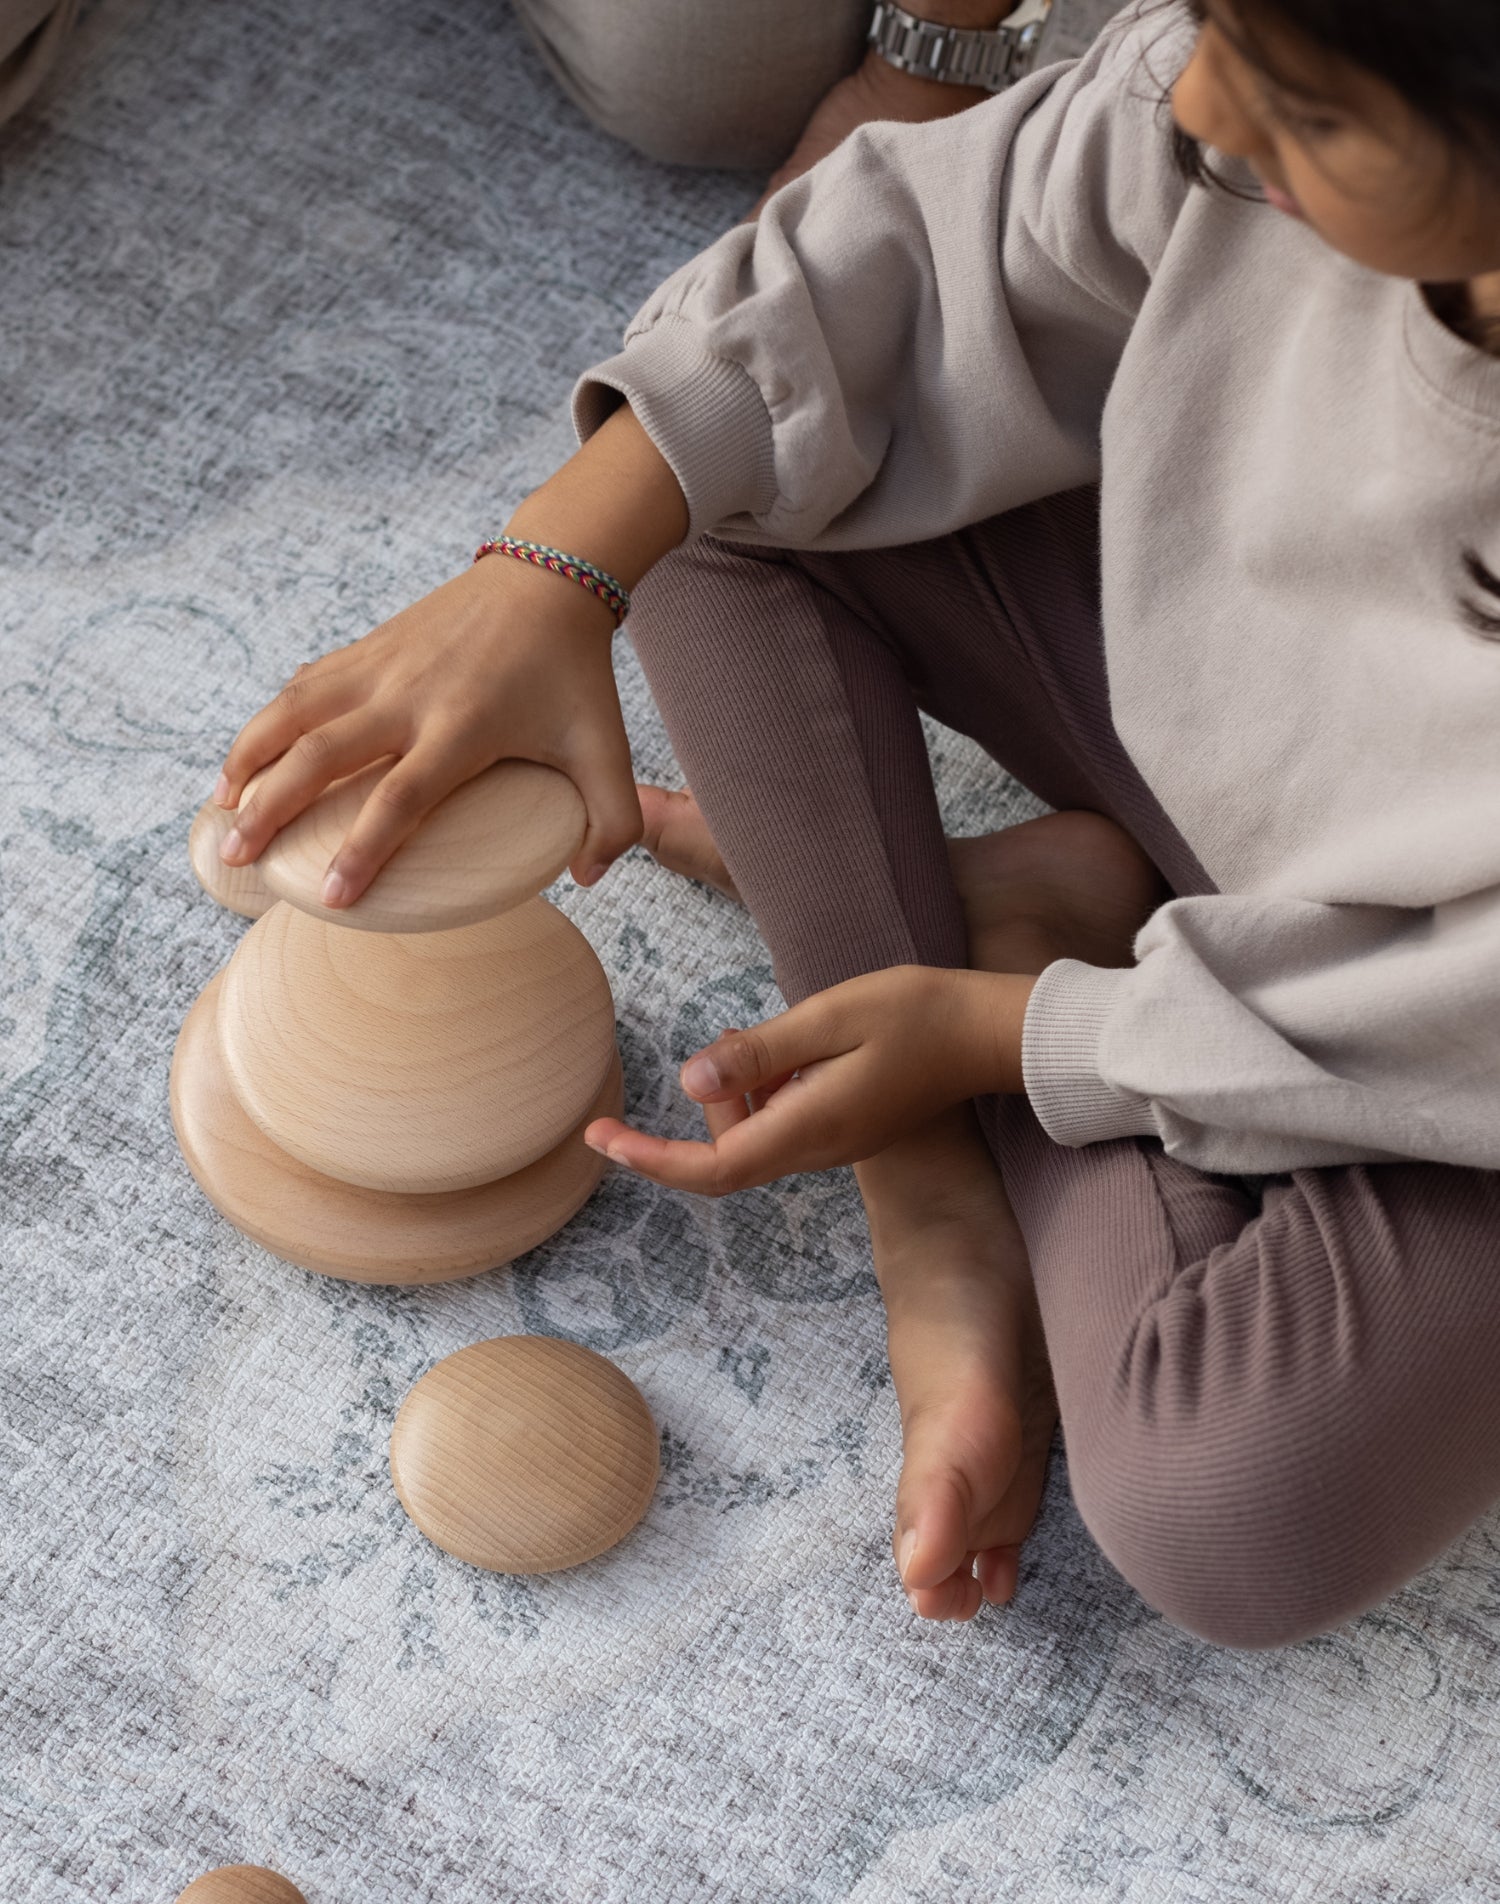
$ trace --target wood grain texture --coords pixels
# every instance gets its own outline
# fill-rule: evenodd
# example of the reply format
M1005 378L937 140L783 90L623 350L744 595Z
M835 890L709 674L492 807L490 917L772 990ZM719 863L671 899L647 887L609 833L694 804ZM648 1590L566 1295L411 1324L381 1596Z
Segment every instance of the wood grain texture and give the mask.
M237 1865L217 1868L195 1879L179 1896L175 1904L308 1904L302 1892L282 1876L263 1867Z
M190 865L199 883L210 896L228 909L248 918L259 918L275 901L275 897L265 885L257 866L229 867L219 857L220 844L233 825L234 815L209 800L198 812L190 830L188 846Z
M366 1190L320 1174L276 1147L245 1113L232 1091L215 1021L222 979L215 977L200 995L184 1022L174 1054L170 1089L173 1123L185 1161L210 1201L235 1227L284 1261L341 1279L391 1285L422 1285L454 1280L503 1266L558 1232L586 1202L602 1176L606 1161L582 1142L582 1129L593 1117L620 1115L624 1080L617 1055L590 1109L561 1144L529 1166L498 1181L448 1193L417 1195Z
M275 895L314 917L378 933L416 933L451 929L485 920L536 896L559 875L582 843L586 824L585 804L571 781L559 771L530 761L502 760L450 793L423 821L352 906L330 910L318 898L328 867L366 798L391 768L386 759L334 784L276 836L256 862L265 885ZM258 782L253 779L244 791L248 800Z
M568 919L536 898L490 921L441 933L393 935L344 932L286 905L276 905L246 933L224 972L217 1020L234 1091L243 1108L276 1146L323 1174L376 1190L430 1194L492 1181L526 1167L565 1139L598 1094L615 1053L613 1006L607 981L594 951Z
M639 1522L655 1489L659 1465L657 1432L644 1397L620 1368L592 1350L550 1337L516 1336L486 1340L447 1357L424 1375L407 1395L394 1424L390 1446L391 1475L400 1502L418 1528L446 1553L491 1571L522 1574L557 1571L595 1557L620 1541Z

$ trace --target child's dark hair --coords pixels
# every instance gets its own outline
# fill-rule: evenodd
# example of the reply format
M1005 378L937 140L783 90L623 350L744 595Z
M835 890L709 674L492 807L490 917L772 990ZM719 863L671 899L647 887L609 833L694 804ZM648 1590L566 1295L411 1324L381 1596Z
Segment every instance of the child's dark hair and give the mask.
M1270 76L1287 86L1289 76L1279 71L1260 31L1267 25L1284 29L1337 58L1351 62L1388 85L1454 149L1500 176L1500 17L1494 0L1315 0L1230 0L1229 7L1244 47ZM1202 155L1197 143L1180 134L1179 159L1190 177L1205 178ZM1188 10L1201 22L1206 15L1202 0L1187 0Z
M1476 163L1500 181L1500 13L1495 0L1345 0L1225 0L1242 48L1270 77L1295 93L1295 77L1280 71L1264 30L1281 28L1334 57L1353 63L1397 92L1417 116L1441 136L1453 152ZM1173 124L1173 153L1187 179L1241 196L1257 196L1213 171L1200 144ZM1487 320L1473 341L1493 351L1500 343L1494 320ZM1188 11L1202 24L1207 14L1202 0L1186 0Z

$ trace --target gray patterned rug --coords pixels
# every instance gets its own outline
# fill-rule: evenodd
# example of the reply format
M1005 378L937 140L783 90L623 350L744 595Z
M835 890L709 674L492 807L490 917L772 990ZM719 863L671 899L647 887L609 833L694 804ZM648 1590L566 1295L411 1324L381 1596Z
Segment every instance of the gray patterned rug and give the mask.
M0 1895L11 1904L163 1904L205 1867L245 1859L283 1869L315 1904L676 1904L677 1900L1311 1901L1500 1898L1500 1520L1487 1520L1392 1602L1336 1635L1277 1655L1231 1655L1174 1632L1117 1579L1076 1518L1059 1455L1016 1605L961 1628L916 1623L896 1588L886 1540L899 1434L860 1211L844 1172L704 1205L616 1177L563 1235L507 1272L424 1294L341 1285L286 1268L216 1218L178 1160L165 1079L178 1023L244 928L198 893L185 861L186 828L234 728L303 658L353 636L450 573L570 448L561 407L574 372L610 349L639 299L753 197L756 180L667 173L608 144L556 97L507 14L484 1L103 0L43 100L0 138L0 1157L5 1245ZM425 1544L393 1500L384 1449L399 1398L436 1358L484 1336L523 1330L561 1334L612 1354L644 1390L663 1432L664 1478L646 1522L617 1552L570 1573L530 1581L479 1574ZM596 893L556 892L610 970L635 1114L685 1133L672 1067L703 1038L776 1005L761 944L739 911L632 855ZM967 831L1039 810L969 751L935 734L950 820ZM675 772L638 672L621 646L623 694L644 773Z

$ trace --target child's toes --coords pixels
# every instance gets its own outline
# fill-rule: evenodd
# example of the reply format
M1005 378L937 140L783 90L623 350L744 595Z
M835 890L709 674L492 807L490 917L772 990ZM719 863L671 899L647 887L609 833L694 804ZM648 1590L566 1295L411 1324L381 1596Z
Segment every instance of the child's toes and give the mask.
M909 1591L908 1597L913 1609L921 1618L932 1621L968 1621L976 1615L982 1603L982 1596L978 1582L970 1570L961 1569L935 1587Z
M1016 1590L1020 1550L1018 1546L1001 1546L982 1551L977 1558L977 1577L983 1600L991 1604L1006 1604L1012 1599Z
M894 1548L903 1587L910 1593L919 1589L935 1589L971 1565L973 1555L968 1532L968 1492L954 1471L926 1469L909 1458L903 1468L897 1494Z

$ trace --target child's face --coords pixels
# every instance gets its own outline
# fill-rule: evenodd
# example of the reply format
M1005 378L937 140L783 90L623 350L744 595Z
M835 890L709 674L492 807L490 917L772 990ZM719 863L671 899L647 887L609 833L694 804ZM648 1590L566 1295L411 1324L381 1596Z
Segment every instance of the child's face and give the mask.
M1330 245L1370 269L1427 283L1468 282L1500 271L1500 183L1415 115L1396 91L1352 63L1337 58L1273 22L1256 23L1254 60L1230 0L1206 0L1202 28L1191 59L1171 92L1174 117L1187 135L1250 163L1278 208L1302 218Z

